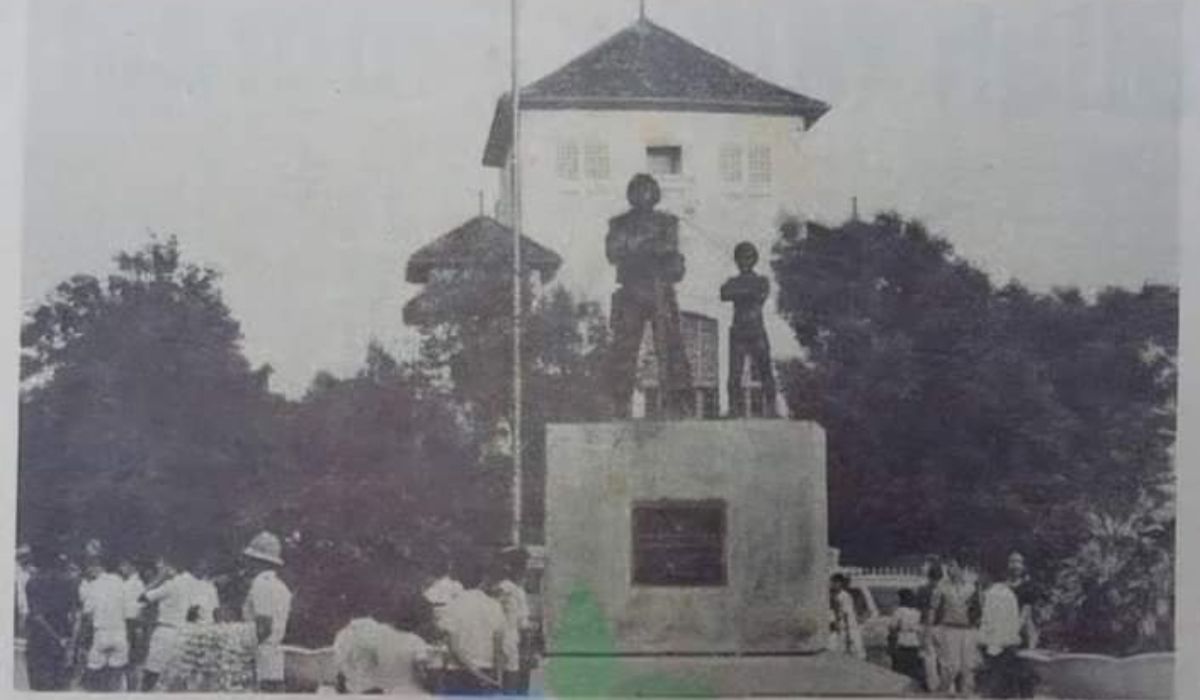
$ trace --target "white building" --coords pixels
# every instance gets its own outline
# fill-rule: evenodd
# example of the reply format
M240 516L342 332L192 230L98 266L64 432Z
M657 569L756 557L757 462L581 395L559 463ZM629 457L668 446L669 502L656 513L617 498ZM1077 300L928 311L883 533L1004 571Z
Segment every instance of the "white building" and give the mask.
M603 252L608 219L626 209L625 186L634 174L647 171L657 178L665 194L660 207L681 217L681 245L687 260L687 276L678 288L681 307L718 319L724 334L732 311L718 300L719 283L736 271L732 261L732 246L744 239L758 244L761 254L760 272L769 273L769 253L782 217L803 214L802 174L814 165L803 157L804 136L829 108L827 104L767 82L647 20L642 18L556 71L521 89L521 207L523 232L559 252L565 260L560 279L575 291L606 304L616 280ZM496 216L510 223L511 104L507 94L497 104L482 163L499 169L502 190ZM795 353L795 342L781 321L769 327L777 355Z

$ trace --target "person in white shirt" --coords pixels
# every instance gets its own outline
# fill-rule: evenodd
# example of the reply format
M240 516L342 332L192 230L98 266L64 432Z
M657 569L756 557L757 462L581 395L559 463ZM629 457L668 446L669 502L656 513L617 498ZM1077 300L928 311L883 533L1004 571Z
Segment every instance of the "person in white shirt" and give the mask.
M442 549L432 554L433 561L432 566L433 575L429 577L421 595L431 607L433 624L439 633L444 635L446 631L445 624L445 612L449 604L456 598L464 592L464 586L452 575L451 555Z
M1020 608L1016 595L1000 573L992 571L985 577L991 581L986 587L983 598L979 632L979 644L982 649L984 664L982 684L989 697L1008 698L1020 697L1020 662L1016 654L1021 645L1021 632L1022 622Z
M496 693L502 688L501 675L507 664L504 654L505 615L500 603L482 590L484 566L479 561L467 560L460 567L460 578L465 590L446 606L444 620L449 656L449 667L443 681L443 692L452 695L471 695Z
M850 580L844 573L835 573L830 578L833 627L830 644L831 650L851 655L865 660L865 650L853 595L850 590Z
M429 651L428 646L421 637L380 622L371 617L360 617L353 620L336 635L333 646L334 662L339 678L339 690L346 693L359 694L381 694L420 695L427 694L422 682L423 667Z
M158 564L158 572L139 599L143 603L157 604L157 618L150 638L142 682L143 691L153 690L162 674L175 659L178 652L180 630L187 621L189 612L194 604L195 579L179 565L179 559L173 555L163 555Z
M526 591L521 583L525 579L526 559L525 552L518 548L509 548L500 553L493 566L488 587L489 592L501 605L506 621L504 632L503 648L506 664L504 668L503 687L506 694L523 695L528 690L529 670L524 651L525 644L523 640L530 627L530 613Z
M125 617L126 606L124 581L104 565L99 556L91 556L87 563L88 585L82 588L81 610L84 624L91 641L87 652L86 669L83 680L85 690L94 692L114 692L119 690L124 671L129 662L129 648Z
M898 592L898 606L892 613L889 625L888 645L894 671L908 676L923 685L923 666L921 658L921 650L924 632L921 620L921 612L917 609L914 592L906 587Z
M278 537L269 532L264 531L255 536L242 552L247 564L247 574L252 578L248 594L243 605L243 621L254 621L257 630L258 646L256 653L256 674L260 692L282 692L284 688L284 653L281 645L285 635L290 614L292 594L277 574L277 569L283 566L282 545Z
M216 613L220 605L219 593L216 586L210 578L211 568L207 561L202 559L195 567L195 586L190 621L203 624L209 624L216 621Z

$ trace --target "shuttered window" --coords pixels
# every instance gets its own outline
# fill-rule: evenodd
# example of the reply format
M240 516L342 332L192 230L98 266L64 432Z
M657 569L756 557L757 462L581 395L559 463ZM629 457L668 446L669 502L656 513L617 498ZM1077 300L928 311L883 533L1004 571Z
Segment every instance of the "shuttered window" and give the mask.
M573 141L563 141L558 144L556 166L556 172L559 178L570 180L576 180L579 178L580 166L579 162L580 158L579 147L577 143Z
M763 145L752 145L748 152L748 179L751 184L767 184L771 182L772 172L771 150L769 146Z
M610 165L608 144L595 141L586 143L584 151L584 173L586 178L592 180L608 180L610 173Z

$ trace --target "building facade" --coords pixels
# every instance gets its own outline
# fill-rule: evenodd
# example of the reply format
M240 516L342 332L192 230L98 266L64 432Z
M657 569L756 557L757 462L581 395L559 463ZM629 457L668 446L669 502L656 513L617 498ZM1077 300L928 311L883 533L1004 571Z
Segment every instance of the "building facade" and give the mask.
M562 280L571 290L606 304L616 282L603 250L608 220L628 208L624 188L635 173L648 172L658 180L664 193L660 208L679 216L681 248L687 259L687 275L677 288L681 305L728 328L732 310L718 300L720 281L734 273L731 249L741 240L758 244L765 265L781 219L803 214L801 179L811 164L802 154L806 134L829 108L825 103L766 82L646 19L641 19L558 70L521 89L520 211L522 231L564 255ZM496 216L511 223L511 104L507 95L498 101L483 159L484 165L497 168L502 187ZM780 322L775 324L773 337L790 336Z

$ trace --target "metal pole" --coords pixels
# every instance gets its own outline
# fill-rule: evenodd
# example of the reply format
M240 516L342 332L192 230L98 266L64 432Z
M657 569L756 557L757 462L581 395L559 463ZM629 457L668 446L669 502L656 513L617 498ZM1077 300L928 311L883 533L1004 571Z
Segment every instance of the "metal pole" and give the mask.
M511 541L514 546L521 545L523 455L522 450L522 369L521 365L522 265L520 244L521 238L520 143L520 103L518 69L518 20L519 0L511 0L511 26L510 30L511 48L511 105L512 135L510 181L511 203L511 222L513 234L513 315L512 323L513 383L512 455L513 461L512 492L512 522Z

